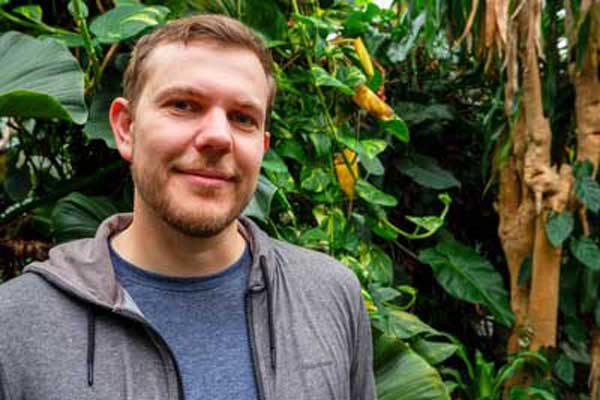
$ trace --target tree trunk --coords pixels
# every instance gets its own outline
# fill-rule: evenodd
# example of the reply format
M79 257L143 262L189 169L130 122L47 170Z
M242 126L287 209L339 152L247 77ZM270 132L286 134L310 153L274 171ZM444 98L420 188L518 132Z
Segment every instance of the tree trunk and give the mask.
M596 0L591 6L589 10L591 14L590 28L586 52L580 72L572 68L572 78L576 92L575 106L577 129L577 161L583 161L588 160L594 165L594 177L598 170L600 159L600 83L598 77L598 55L597 51L600 46L600 29L598 25L598 19L600 12L600 5ZM596 327L592 332L591 345L591 367L588 381L590 388L590 399L600 399L599 387L598 383L600 378L600 328ZM585 207L581 206L578 210L585 237L589 235L589 227ZM571 37L576 37L572 33Z

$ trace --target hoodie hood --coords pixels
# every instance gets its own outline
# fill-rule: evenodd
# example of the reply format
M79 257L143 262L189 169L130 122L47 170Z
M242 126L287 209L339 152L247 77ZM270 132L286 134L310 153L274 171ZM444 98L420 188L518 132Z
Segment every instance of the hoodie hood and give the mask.
M24 269L25 273L37 273L58 287L89 302L115 311L121 309L127 308L127 296L116 280L109 252L108 238L113 235L124 230L132 221L133 217L131 213L115 214L103 221L97 230L95 237L68 242L52 248L49 253L49 259L44 262L34 262ZM241 217L237 220L239 228L249 244L253 258L249 281L249 290L254 291L260 291L269 285L263 278L263 274L269 274L268 270L270 255L270 238L263 232L248 218Z

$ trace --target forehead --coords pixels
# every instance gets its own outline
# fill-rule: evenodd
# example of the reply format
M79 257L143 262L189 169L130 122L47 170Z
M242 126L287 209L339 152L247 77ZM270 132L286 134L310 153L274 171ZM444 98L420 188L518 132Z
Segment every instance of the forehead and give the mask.
M168 43L160 44L150 52L145 62L143 79L145 83L141 93L142 97L156 93L163 88L171 86L197 86L204 90L213 90L217 93L229 94L244 97L251 97L254 101L259 103L266 109L269 92L266 74L256 54L245 48L225 45L212 41L202 41L183 43Z

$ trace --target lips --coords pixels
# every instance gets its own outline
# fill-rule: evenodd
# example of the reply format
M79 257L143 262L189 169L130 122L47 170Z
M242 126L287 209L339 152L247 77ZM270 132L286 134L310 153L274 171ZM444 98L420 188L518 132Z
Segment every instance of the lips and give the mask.
M236 176L233 174L211 169L180 169L182 170L177 170L189 183L195 186L207 188L218 188L223 187L235 181Z

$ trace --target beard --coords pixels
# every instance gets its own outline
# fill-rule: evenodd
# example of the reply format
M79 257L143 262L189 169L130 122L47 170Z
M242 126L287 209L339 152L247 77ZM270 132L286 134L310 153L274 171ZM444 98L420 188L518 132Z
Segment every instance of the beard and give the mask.
M202 205L200 200L196 211L190 210L184 207L169 194L165 186L167 179L166 175L152 168L153 172L143 168L137 168L132 164L131 171L135 189L144 203L149 207L152 212L173 229L187 236L199 238L207 238L212 237L220 233L239 217L252 198L254 190L251 190L240 199L234 198L232 207L224 212L208 214L200 209ZM218 195L217 190L205 188L194 192L205 198L215 197Z

